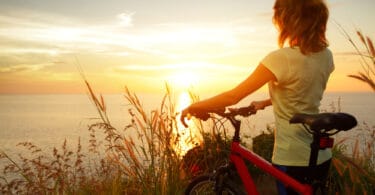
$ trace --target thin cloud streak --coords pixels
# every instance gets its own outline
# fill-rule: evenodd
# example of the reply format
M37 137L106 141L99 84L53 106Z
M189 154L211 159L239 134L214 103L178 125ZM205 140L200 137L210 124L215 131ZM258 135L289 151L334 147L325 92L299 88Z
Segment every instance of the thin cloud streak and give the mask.
M15 73L22 72L37 71L45 68L49 66L53 66L55 64L53 63L45 63L41 64L31 64L33 65L27 64L22 64L11 66L0 67L0 73Z
M175 70L188 70L193 71L198 70L215 71L213 70L227 71L231 71L240 72L245 70L245 68L240 66L227 65L223 64L217 64L201 62L191 62L189 63L170 64L156 65L126 65L119 67L118 67L114 70L119 71L154 71Z

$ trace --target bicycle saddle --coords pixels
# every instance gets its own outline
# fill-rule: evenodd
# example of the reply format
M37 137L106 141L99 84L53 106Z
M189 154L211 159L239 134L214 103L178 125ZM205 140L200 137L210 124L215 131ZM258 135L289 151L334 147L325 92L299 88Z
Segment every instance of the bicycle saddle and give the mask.
M327 131L334 129L341 131L343 130L345 131L350 129L356 126L357 125L357 121L355 117L349 114L345 113L329 113L309 114L305 114L299 113L297 114L296 114L291 118L289 122L292 123L303 123L309 125L311 130L316 131L324 130Z

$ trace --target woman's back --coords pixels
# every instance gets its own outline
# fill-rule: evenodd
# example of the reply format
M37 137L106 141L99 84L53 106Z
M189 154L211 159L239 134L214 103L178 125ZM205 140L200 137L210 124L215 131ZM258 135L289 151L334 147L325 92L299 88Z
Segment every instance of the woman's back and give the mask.
M306 166L308 162L310 148L309 144L312 140L311 136L304 132L303 127L289 124L289 120L295 113L318 113L321 99L327 83L330 74L334 68L332 55L329 49L325 49L320 52L305 55L300 52L298 47L293 48L287 47L272 52L262 60L262 64L270 70L277 77L277 82L270 82L269 87L272 103L274 108L276 127L277 128L276 137L277 141L273 161L275 163L297 166ZM323 162L329 158L330 154L320 155L318 162Z
M288 120L297 112L310 113L317 113L321 98L324 91L330 74L334 68L332 55L329 49L326 49L320 52L307 55L303 55L298 48L291 48L287 47L275 51L271 53L262 60L262 64L274 73L278 81L269 83L270 90L272 93L272 101L276 110L282 109L284 113L279 116Z

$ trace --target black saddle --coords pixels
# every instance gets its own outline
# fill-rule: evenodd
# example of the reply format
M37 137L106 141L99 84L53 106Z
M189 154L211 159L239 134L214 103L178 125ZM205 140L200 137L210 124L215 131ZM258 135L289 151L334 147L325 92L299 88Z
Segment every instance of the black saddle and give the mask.
M357 125L357 121L355 117L349 114L345 113L329 113L309 114L305 114L300 113L296 114L291 118L289 122L292 123L302 123L308 125L312 131L322 131L320 130L329 131L335 129L339 131L346 131L350 129L351 129Z

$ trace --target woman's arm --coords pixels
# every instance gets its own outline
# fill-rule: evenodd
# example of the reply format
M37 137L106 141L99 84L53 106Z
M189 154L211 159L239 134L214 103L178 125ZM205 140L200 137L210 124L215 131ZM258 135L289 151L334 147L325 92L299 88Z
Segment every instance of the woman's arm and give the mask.
M206 110L208 111L220 109L237 103L245 97L252 93L261 87L265 84L270 81L276 81L275 75L268 69L264 65L260 64L249 77L234 88L211 98L194 103L184 110L181 115L181 120L189 113L194 114L194 110Z

